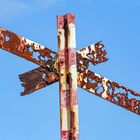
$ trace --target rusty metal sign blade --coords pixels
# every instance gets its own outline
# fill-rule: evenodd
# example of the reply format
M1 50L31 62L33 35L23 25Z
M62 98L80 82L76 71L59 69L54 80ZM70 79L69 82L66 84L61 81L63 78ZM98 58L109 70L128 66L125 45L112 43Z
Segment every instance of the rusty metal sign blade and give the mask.
M112 81L104 77L89 70L84 71L86 72L78 72L78 86L100 97L124 108L130 111L139 115L140 115L140 94L130 89L118 84L118 83Z
M107 53L105 49L104 51L104 46L102 42L100 41L95 44L93 44L85 48L84 48L81 50L77 52L77 56L79 60L77 60L81 62L79 63L90 62L94 65L96 65L103 62L105 62L109 59L106 57Z
M5 50L16 55L28 60L35 63L39 65L44 65L45 62L49 59L53 59L53 58L56 54L57 53L49 49L44 46L34 42L30 40L20 36L14 33L3 28L0 28L0 48Z
M40 89L45 87L56 82L58 82L59 78L58 74L54 71L50 69L48 69L41 67L39 67L35 69L30 71L23 74L20 74L19 77L22 83L23 88L24 86L24 90L21 94L22 96L25 95L29 94Z

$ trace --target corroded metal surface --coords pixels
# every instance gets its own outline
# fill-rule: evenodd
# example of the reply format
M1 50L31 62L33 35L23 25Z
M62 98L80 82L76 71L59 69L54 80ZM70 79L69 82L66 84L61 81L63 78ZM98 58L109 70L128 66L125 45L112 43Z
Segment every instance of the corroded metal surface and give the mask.
M98 59L94 59L93 58L92 63L97 64L104 62L108 60L105 56L106 56L106 52L107 51L103 50L104 45L100 42L101 43L97 42L99 43L93 44L89 46L76 53L77 59L77 66L80 71L84 71L88 68L90 60L89 59L84 57L87 56L92 52L93 57L96 58L97 58L97 56L96 51L99 55L100 53L100 62ZM25 73L25 74L21 74L20 77L24 77L24 86L25 85L27 85L23 87L25 88L23 93L20 94L24 95L29 94L41 88L42 88L46 87L47 83L46 84L42 84L40 88L35 88L38 82L34 83L34 86L30 86L33 84L32 80L28 80L29 78L28 79L28 75L29 73L30 77L34 77L34 72L36 72L36 69L31 71ZM48 60L44 65L42 68L42 69L44 68L49 69L49 72L54 73L57 75L57 78L55 79L59 80L58 78L59 74L58 65L58 56L56 55L52 60ZM63 50L62 52L61 50L61 63L63 63L68 66L68 61L64 61L67 60L63 57L66 57L67 59L68 55L67 50ZM72 65L76 64L73 58L75 57L72 57L70 63L70 65ZM75 49L71 49L71 56L73 56ZM87 51L83 54L82 55L83 51L82 50L86 50ZM64 51L66 52L64 56ZM42 78L42 80L40 79L42 82L43 80ZM97 51L99 50L100 52ZM23 83L23 80L21 80L22 81ZM102 48L101 46L102 44ZM39 67L38 69L40 69ZM83 56L84 55L86 56ZM27 78L27 81L26 79Z
M79 140L79 125L78 108L78 102L77 85L77 70L76 53L76 37L74 19L74 15L70 14L68 14L67 17L66 16L68 26L67 29L68 34L67 35L67 40L66 45L68 48L68 70L67 81L69 84L70 101L70 135L71 133L69 140Z
M104 46L101 41L99 42L98 42L95 44L94 44L82 49L83 50L78 51L77 54L79 56L77 56L79 60L79 62L83 64L84 66L83 62L84 64L84 60L87 64L87 62L90 62L94 65L96 65L100 63L105 62L109 59L107 57L106 59L106 54L107 54L106 50L103 50Z
M24 91L20 94L23 95L21 96L29 94L40 89L45 87L58 81L59 80L59 76L55 71L54 67L52 66L54 66L52 62L53 61L47 61L47 63L45 69L44 67L40 67L30 71L23 74L19 75L19 77L21 81L22 83L23 81L22 86L24 87Z
M86 71L82 72L81 73L79 69L78 76L78 86L100 97L109 101L122 107L139 115L140 115L140 94L136 93L136 92L121 85L106 78L87 69Z
M53 83L59 80L58 61L57 53L48 49L43 46L39 44L24 38L9 31L2 28L0 28L0 48L1 48L14 54L40 65L42 67L40 67L36 69L20 75L20 80L23 82L24 92L21 93L21 95L25 95L35 91ZM99 94L100 93L97 94L97 85L96 88L91 91L95 94L111 102L121 106L135 113L140 114L140 105L139 101L140 99L135 97L139 97L140 95L133 91L117 84L110 82L112 80L108 80L106 88L102 86L98 87L98 89L104 89L104 93L103 91ZM102 84L103 82L98 81L96 84L91 81L89 81L84 85L85 80L83 80L83 78L86 79L86 77L84 77L83 72L88 76L84 71L88 71L88 67L90 62L94 65L107 61L106 54L107 54L105 50L103 50L104 46L101 42L97 43L89 46L77 52L77 60L78 76L82 77L82 80L81 82L78 78L78 86L79 86L91 92L90 90L98 83ZM68 64L72 65L76 64L74 60L69 61L70 63L64 59L62 60L61 58L61 63L65 62L65 65L69 65ZM117 87L122 91L123 89L124 91L125 92L120 92L114 93ZM59 27L63 27L65 26L61 21L63 18L59 21ZM68 53L69 49L65 50L62 50L66 52L64 57L68 57ZM70 23L74 20L72 16L68 21ZM73 56L74 49L71 49L71 56ZM96 75L95 77L95 81L98 79ZM51 80L51 76L55 78ZM130 94L134 96L131 98ZM64 36L63 40L66 37ZM105 79L103 78L98 78L101 79ZM109 83L111 83L110 85L109 87ZM108 91L112 91L111 93ZM84 87L86 86L87 88Z
M68 52L66 51L65 44L66 40L65 36L66 32L64 28L65 20L64 22L65 18L62 16L58 16L57 19L58 41L58 59L60 67L58 71L59 71L60 80L59 84L60 83L59 95L60 99L60 128L61 140L68 140L70 134L70 102L69 85L66 78L67 78L68 70Z
M65 16L58 16L57 20L58 22L58 54L59 66L60 86L60 115L61 121L60 119L61 125L61 139L64 140L77 140L79 139L79 135L78 116L78 106L77 87L77 75L76 56L76 43L75 32L74 15L69 14Z
M45 47L44 46L34 42L30 40L15 34L15 33L9 31L3 28L0 28L0 48L1 48L7 51L23 58L40 65L43 66L45 62L49 59L53 59L56 54L57 53Z

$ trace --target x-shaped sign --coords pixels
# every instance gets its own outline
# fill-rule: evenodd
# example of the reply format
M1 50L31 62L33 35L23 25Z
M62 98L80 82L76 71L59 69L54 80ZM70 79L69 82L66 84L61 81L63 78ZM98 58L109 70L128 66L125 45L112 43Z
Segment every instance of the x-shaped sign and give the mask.
M104 49L104 45L100 42L89 46L81 50L76 52L74 47L66 47L67 45L72 46L75 42L75 32L74 15L70 14L65 15L67 16L58 16L58 45L59 49L58 53L49 49L46 47L30 40L15 34L5 29L0 28L0 48L1 48L9 52L21 57L34 63L40 65L40 67L20 75L19 76L20 80L23 82L22 85L25 88L21 95L29 94L37 90L45 87L56 82L61 81L60 84L62 84L63 80L62 76L63 76L65 72L62 75L62 71L67 68L72 66L76 66L76 72L77 84L79 87L84 89L106 100L122 107L139 115L140 115L140 94L134 91L108 79L100 75L93 72L88 69L89 63L96 65L107 61L106 54L107 54ZM65 86L70 85L71 75L70 71L74 69L69 69L65 76L66 76L65 82L63 83ZM64 130L61 134L65 136L64 140L67 137ZM69 98L66 94L64 99Z

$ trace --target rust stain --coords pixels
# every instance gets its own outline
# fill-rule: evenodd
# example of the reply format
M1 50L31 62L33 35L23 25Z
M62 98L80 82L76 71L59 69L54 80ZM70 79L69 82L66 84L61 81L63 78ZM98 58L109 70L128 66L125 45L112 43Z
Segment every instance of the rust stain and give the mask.
M78 76L78 86L100 97L113 103L122 107L139 115L140 115L140 94L139 94L134 91L119 84L108 79L93 72L87 69L85 72L80 72L80 70L79 69Z
M59 69L58 71L60 79L60 107L61 125L60 123L61 129L61 139L64 140L77 140L79 139L79 135L78 116L78 105L77 86L77 76L76 49L75 29L74 19L74 15L70 14L65 15L67 16L59 16L58 19L58 55Z
M20 75L19 76L19 77L21 81L22 83L23 81L22 86L24 87L24 91L20 94L23 95L21 96L29 94L40 89L45 87L56 82L58 82L59 78L59 75L56 73L54 68L52 64L52 61L48 61L45 68L43 67L39 67L35 69Z
M0 28L0 48L1 48L16 55L28 60L37 64L43 66L46 61L53 58L56 54L56 52L52 51L44 46L34 42L28 39L22 37L18 35L3 28Z
M96 44L94 44L82 49L83 50L78 51L77 54L79 56L77 56L80 62L84 67L87 63L88 62L90 62L94 65L96 65L100 63L105 62L109 59L107 58L106 57L107 53L105 49L104 51L104 46L102 42L101 41L97 42ZM83 64L86 63L85 65ZM85 60L86 62L84 62Z

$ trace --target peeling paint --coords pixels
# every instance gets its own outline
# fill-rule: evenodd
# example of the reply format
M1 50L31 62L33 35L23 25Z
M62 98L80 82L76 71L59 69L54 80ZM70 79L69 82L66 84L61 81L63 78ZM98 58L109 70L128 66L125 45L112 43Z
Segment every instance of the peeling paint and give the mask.
M70 14L65 15L67 16L59 16L57 17L58 25L58 54L59 70L58 70L60 78L60 115L61 121L60 119L61 125L61 140L77 140L79 139L79 135L78 116L78 105L77 86L77 73L76 50L76 41L75 32L74 15Z

